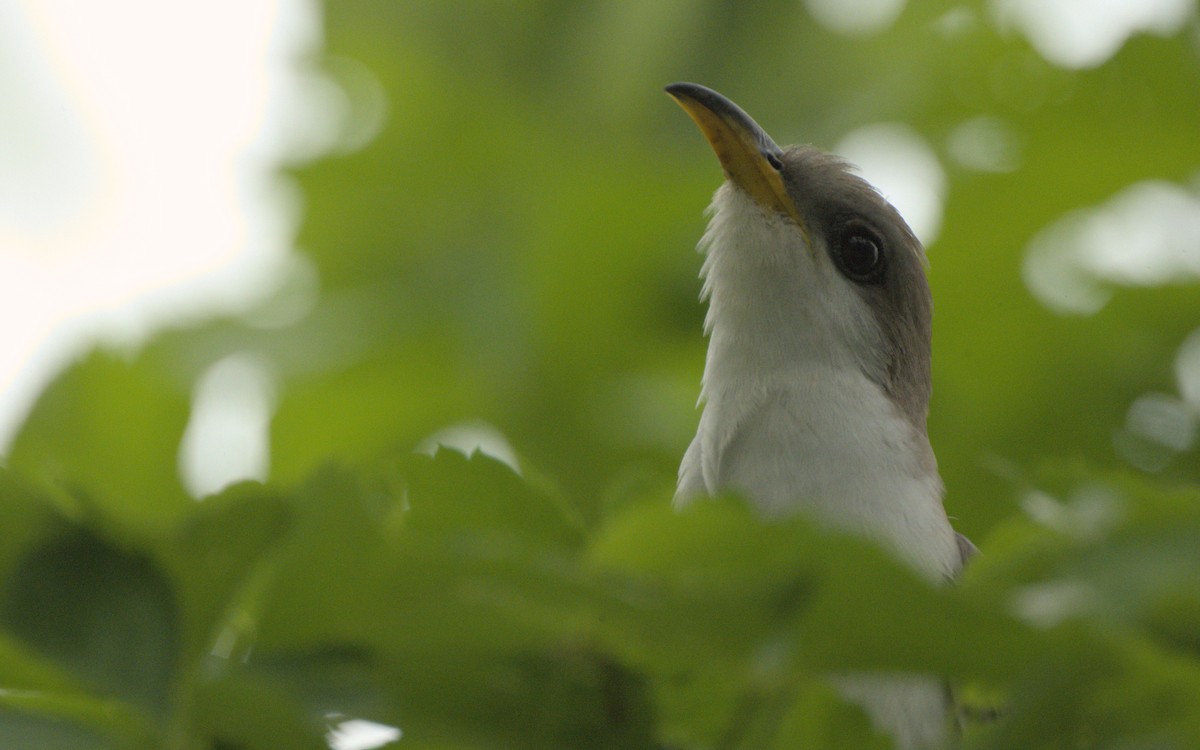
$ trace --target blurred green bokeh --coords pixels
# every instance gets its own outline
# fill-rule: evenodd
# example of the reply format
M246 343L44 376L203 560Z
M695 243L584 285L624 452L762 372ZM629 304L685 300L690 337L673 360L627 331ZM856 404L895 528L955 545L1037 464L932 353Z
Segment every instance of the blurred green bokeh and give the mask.
M294 378L275 421L273 455L280 477L301 476L333 446L347 453L411 444L446 423L480 418L497 425L532 464L563 484L587 509L638 470L669 476L692 433L703 348L695 243L704 227L701 212L721 176L704 143L659 90L673 79L699 80L734 96L783 142L808 141L828 148L854 127L881 121L909 123L942 155L949 178L943 233L930 250L937 315L931 432L949 490L948 504L966 530L979 535L1011 511L1021 471L1049 457L1113 464L1112 436L1131 401L1145 391L1172 391L1172 353L1200 320L1195 290L1123 290L1098 318L1062 318L1038 305L1021 282L1022 254L1034 234L1067 212L1102 202L1134 181L1154 178L1187 182L1200 164L1200 75L1193 39L1134 39L1111 63L1095 71L1064 72L1043 61L1016 35L996 33L981 8L953 32L939 24L960 4L923 3L907 9L893 28L878 36L851 39L822 30L798 3L476 4L343 4L329 14L329 50L351 56L376 74L390 102L387 122L375 143L357 153L324 161L298 173L309 205L299 244L318 262L326 292L322 312L353 322L320 330L359 341L357 359ZM1008 122L1020 143L1019 168L1002 174L971 172L946 157L946 139L956 126L980 115ZM314 337L308 346L319 352L330 344Z
M182 404L200 371L228 353L252 352L278 376L279 405L271 428L271 477L295 482L332 457L363 461L410 449L441 427L482 420L499 428L529 465L562 486L591 518L602 499L638 483L667 484L694 428L704 345L695 246L720 169L691 125L660 91L676 78L701 81L732 95L782 142L808 141L829 148L854 128L878 122L904 122L929 142L948 177L942 231L929 250L937 311L931 432L948 488L948 504L966 530L978 536L1011 512L1024 477L1043 460L1076 459L1101 467L1120 463L1111 443L1130 404L1143 392L1175 392L1172 356L1200 319L1194 285L1121 289L1095 317L1058 315L1039 304L1022 283L1023 256L1032 237L1068 212L1101 204L1137 180L1189 183L1200 164L1200 73L1193 37L1135 37L1109 62L1095 70L1065 71L1044 62L1018 34L997 32L984 8L937 2L915 4L882 34L851 38L822 29L798 3L344 3L327 9L330 72L346 84L352 111L370 112L381 93L387 106L379 133L360 150L334 155L296 170L306 207L297 246L319 271L321 293L312 312L289 326L268 331L233 319L160 337L131 367L147 389L177 393L173 407L122 409L122 398L146 404L114 374L68 374L48 392L12 451L12 466L36 468L51 442L100 440L84 425L120 423L93 410L150 412L136 430L161 453L175 450ZM1017 145L1014 170L974 171L950 157L948 142L957 127L980 116L1006 123ZM1195 450L1171 464L1170 472L1196 479ZM83 404L61 403L83 388L93 389ZM153 471L173 470L160 457Z
M906 583L969 646L934 669L1011 688L1108 656L1058 695L1029 689L1001 730L971 740L979 747L1109 747L1104 737L1165 737L1163 748L1200 740L1200 713L1139 704L1101 711L1123 689L1185 702L1200 690L1196 549L1200 549L1200 456L1195 435L1200 404L1179 401L1175 356L1200 319L1196 277L1156 286L1111 286L1112 298L1096 315L1065 315L1040 304L1023 280L1030 241L1070 212L1101 205L1137 181L1166 180L1194 193L1200 162L1200 57L1195 16L1173 36L1136 36L1095 69L1067 70L1045 61L1018 32L999 28L985 3L913 2L882 32L847 36L820 26L800 2L340 1L326 6L328 60L314 60L345 86L351 111L367 117L383 98L384 117L374 138L293 170L305 203L297 250L315 266L321 287L310 312L279 327L234 318L164 333L131 360L97 351L61 376L41 397L9 454L0 560L6 582L0 679L81 700L28 706L0 696L0 737L69 737L62 746L128 746L166 736L172 747L271 746L273 734L238 712L256 704L293 733L290 746L319 746L329 711L399 722L426 746L581 746L641 746L647 739L696 747L821 739L830 728L792 715L796 706L836 707L817 682L793 682L769 736L762 715L730 735L729 682L706 693L702 674L690 692L658 677L678 669L679 654L645 651L671 639L589 565L671 586L672 577L630 552L656 537L683 556L705 538L701 518L672 547L666 505L680 456L694 432L704 349L696 245L720 171L707 146L660 88L673 80L698 80L733 97L779 140L831 147L859 126L903 122L926 140L947 173L943 224L929 251L936 312L931 433L955 523L990 557L959 599ZM240 487L199 505L188 501L175 459L195 382L208 367L232 354L251 354L276 377L269 487ZM158 618L108 632L105 648L133 636L168 652L142 682L107 673L104 658L57 653L53 638L30 640L30 608L77 595L51 577L48 600L21 588L64 539L109 561L95 576L111 575ZM687 634L716 667L747 655L777 580L749 592L711 580L703 595L746 605L747 620L664 595L663 624L701 613L729 632ZM1058 576L1108 584L1076 631L1032 631L1003 619L1012 592ZM496 427L520 457L523 481L487 462L414 462L408 455L441 428L478 422ZM1070 522L1098 486L1127 506L1117 539L1057 537L1024 518L1021 501L1043 497ZM1149 475L1121 449L1129 406L1148 392L1175 397L1192 439L1160 446L1152 432L1131 437L1157 458ZM950 145L963 124L982 117L1001 123L1014 142L1013 163L994 170L967 166ZM486 638L473 625L490 610L478 601L434 601L474 575L490 582L502 616ZM475 559L447 554L476 524L529 551ZM207 664L233 635L262 647L256 672ZM1118 577L1137 559L1164 589L1132 604ZM829 606L797 627L819 643L857 615ZM749 563L748 580L780 563L823 577L815 562L771 556L777 537ZM621 723L588 702L616 691L629 701ZM830 645L832 656L798 661L804 668L862 667ZM862 551L860 563L879 574L871 591L901 575ZM440 521L418 515L421 493L452 515ZM174 709L139 695L168 681ZM105 631L113 616L81 599L78 606ZM580 624L600 611L628 616L598 629ZM560 717L526 721L530 705L559 706ZM688 725L689 710L708 704L724 706ZM860 716L840 719L865 743ZM304 693L325 682L338 700ZM498 681L459 696L486 673ZM897 643L918 644L922 634L900 632ZM748 550L717 547L717 560Z

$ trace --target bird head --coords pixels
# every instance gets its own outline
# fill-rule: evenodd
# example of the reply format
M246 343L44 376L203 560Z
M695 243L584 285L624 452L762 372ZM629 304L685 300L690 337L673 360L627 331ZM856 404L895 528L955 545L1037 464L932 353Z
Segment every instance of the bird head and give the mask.
M711 221L703 242L705 290L710 305L706 326L712 339L706 378L719 377L721 369L787 370L798 362L855 368L879 386L911 423L923 432L930 392L931 304L922 245L894 207L844 160L809 146L779 147L755 121L728 98L698 84L674 83L665 89L697 124L717 155L727 179L714 197Z

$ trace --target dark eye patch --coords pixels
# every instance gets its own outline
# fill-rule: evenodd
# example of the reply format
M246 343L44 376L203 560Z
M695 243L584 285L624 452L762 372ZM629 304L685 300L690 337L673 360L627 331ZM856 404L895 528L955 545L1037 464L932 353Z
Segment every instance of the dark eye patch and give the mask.
M833 234L830 252L835 265L842 275L858 284L881 284L887 267L887 257L886 246L881 236L864 222L855 220L848 222Z

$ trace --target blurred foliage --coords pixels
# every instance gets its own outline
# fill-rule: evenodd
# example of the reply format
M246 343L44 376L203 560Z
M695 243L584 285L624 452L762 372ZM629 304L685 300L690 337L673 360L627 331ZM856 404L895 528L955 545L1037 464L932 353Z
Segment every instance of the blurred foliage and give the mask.
M0 745L27 748L326 748L331 729L354 717L402 728L402 747L888 747L819 677L840 670L928 671L953 679L968 702L1004 704L999 722L967 726L969 748L1200 747L1200 462L1194 445L1170 453L1155 474L1125 464L1113 444L1130 403L1145 392L1174 392L1173 354L1200 319L1195 286L1120 290L1096 317L1059 317L1036 304L1021 282L1021 253L1033 235L1067 211L1100 203L1138 179L1192 180L1200 163L1200 71L1194 27L1171 37L1136 37L1099 68L1074 72L1050 67L1017 34L996 29L982 4L915 2L883 33L851 38L822 29L797 2L393 2L347 0L327 6L328 71L346 85L352 112L379 86L388 111L375 139L294 170L307 206L297 245L319 272L320 295L301 318L265 326L269 310L295 305L289 280L259 314L165 333L131 359L96 351L63 374L39 399L0 473ZM809 141L827 147L858 125L900 120L924 135L943 159L949 179L945 226L930 252L936 301L935 390L930 426L956 524L984 549L959 588L932 590L868 545L791 522L764 526L732 499L670 512L674 469L692 434L703 351L695 246L719 171L706 146L659 88L677 79L701 81L735 97L782 142ZM244 352L268 363L277 381L269 477L192 503L178 478L177 455L195 381L214 362ZM981 115L1002 119L1019 136L1019 167L1007 172L972 171L947 157L946 139L961 122ZM488 457L412 452L441 427L482 420L498 428L519 454L521 474Z

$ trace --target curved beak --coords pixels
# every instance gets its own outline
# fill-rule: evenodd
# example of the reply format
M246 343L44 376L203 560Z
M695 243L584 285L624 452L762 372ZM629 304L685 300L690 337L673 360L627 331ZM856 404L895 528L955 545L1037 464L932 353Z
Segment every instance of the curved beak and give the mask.
M716 154L728 179L748 194L764 208L791 218L798 226L804 226L794 202L786 191L781 172L783 166L781 149L753 119L729 99L706 87L691 83L674 83L664 88L696 123Z

